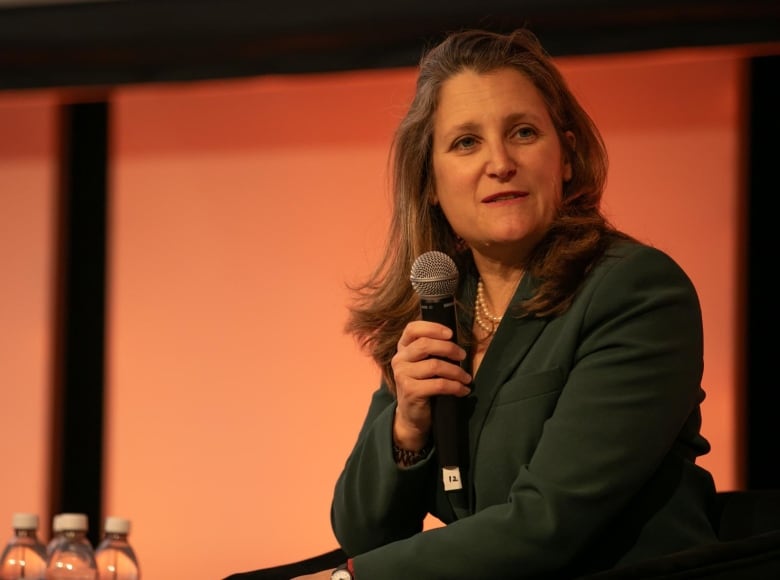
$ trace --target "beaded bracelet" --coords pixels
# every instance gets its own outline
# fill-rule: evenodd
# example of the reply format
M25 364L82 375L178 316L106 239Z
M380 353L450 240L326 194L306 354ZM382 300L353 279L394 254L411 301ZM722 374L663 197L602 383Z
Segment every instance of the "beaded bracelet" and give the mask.
M405 467L410 467L418 463L427 457L431 450L430 446L426 446L421 449L416 451L400 448L394 442L392 448L394 461L399 465Z

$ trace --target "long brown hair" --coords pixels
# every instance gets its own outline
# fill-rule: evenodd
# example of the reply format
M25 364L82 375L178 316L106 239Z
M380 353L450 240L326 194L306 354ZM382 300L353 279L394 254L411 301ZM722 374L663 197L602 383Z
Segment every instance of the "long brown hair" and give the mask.
M534 296L522 304L518 316L556 316L568 308L585 275L601 256L612 238L623 236L610 225L599 208L607 177L608 157L601 135L591 118L578 102L551 58L531 31L521 28L510 35L481 30L467 30L451 34L421 57L414 99L395 133L390 155L393 198L393 208L384 254L376 268L364 283L352 288L355 296L346 328L378 363L388 387L395 389L390 363L403 327L419 316L419 300L409 281L410 269L416 257L429 250L439 250L453 257L461 272L475 268L471 254L458 239L438 206L430 203L433 186L432 159L433 121L441 86L447 79L466 69L481 73L509 67L519 71L532 81L543 97L562 146L572 165L572 179L564 184L562 203L558 215L526 264L526 270L540 283ZM573 145L564 135L570 131L575 137Z

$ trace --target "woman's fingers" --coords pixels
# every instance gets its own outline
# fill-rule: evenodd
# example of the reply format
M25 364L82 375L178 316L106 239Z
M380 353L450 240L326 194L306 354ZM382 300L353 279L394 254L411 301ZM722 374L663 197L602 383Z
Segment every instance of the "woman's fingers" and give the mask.
M466 355L465 350L451 340L452 336L451 330L445 326L437 323L422 321L413 321L406 326L398 342L396 354L394 358L400 361L419 361L432 357L442 357L458 362L464 359Z
M444 325L426 321L413 321L406 326L397 344L397 351L390 363L394 374L397 403L394 425L394 437L397 442L411 449L421 447L427 439L432 424L431 401L432 397L443 395L466 396L470 391L467 386L471 381L471 377L459 364L466 356L465 350L451 340L453 332Z
M391 365L394 375L397 394L401 397L406 396L416 399L426 399L439 394L462 394L463 386L471 381L470 375L461 368L460 363L466 356L465 350L451 340L451 330L443 325L425 321L413 321L406 326L398 342L397 350L391 361Z
M452 340L452 331L447 326L433 322L418 320L409 323L405 328L399 340L398 347L401 348L407 346L415 340L422 337L429 337L441 340Z
M418 386L416 390L422 390L424 395L428 397L438 394L457 394L452 390L458 390L458 386L469 384L471 380L471 376L457 364L446 358L441 358L434 356L415 361L393 360L393 366L397 389L423 381L427 383Z

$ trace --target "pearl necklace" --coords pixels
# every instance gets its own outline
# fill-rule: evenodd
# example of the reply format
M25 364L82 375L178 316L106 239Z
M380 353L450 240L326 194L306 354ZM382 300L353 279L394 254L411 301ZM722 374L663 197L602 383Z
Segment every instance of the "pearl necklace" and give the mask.
M484 296L484 291L482 279L480 278L477 284L477 291L474 309L474 314L477 325L481 328L490 336L495 333L503 317L494 315L488 310Z

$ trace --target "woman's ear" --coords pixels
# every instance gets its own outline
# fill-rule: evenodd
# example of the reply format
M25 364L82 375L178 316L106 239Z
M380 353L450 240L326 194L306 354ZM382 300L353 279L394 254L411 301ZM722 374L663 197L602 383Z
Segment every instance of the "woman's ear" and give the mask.
M576 137L572 131L567 131L563 134L568 143L568 147L564 147L563 181L565 183L569 182L572 178L573 174L572 163L572 158L576 153Z

